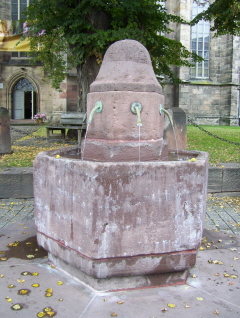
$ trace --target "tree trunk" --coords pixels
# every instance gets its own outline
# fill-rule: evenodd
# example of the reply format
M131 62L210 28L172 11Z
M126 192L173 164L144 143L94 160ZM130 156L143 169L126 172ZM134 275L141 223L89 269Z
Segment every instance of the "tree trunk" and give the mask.
M77 68L77 72L78 92L78 100L77 111L82 112L86 112L87 106L87 94L89 93L90 85L94 80L95 80L100 68L96 61L96 57L94 56L90 56L92 57L87 58L84 63L78 65Z

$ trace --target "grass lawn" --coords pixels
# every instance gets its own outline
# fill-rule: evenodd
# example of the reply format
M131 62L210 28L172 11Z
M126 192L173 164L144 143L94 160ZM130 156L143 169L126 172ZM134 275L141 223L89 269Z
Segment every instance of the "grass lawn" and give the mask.
M56 149L64 147L69 146L68 144L58 143L52 143L48 146L46 146L46 140L41 138L39 138L37 143L34 144L36 145L30 146L19 146L13 145L12 148L13 153L11 154L7 154L0 157L0 172L3 168L12 167L31 167L33 164L34 159L37 155L40 152L48 150ZM31 135L37 137L35 138L42 137L46 137L46 129L43 125L39 130ZM22 141L27 140L33 138L28 135L20 139Z
M197 150L204 151L208 152L210 156L210 160L209 160L211 164L219 163L234 162L240 163L240 144L237 145L223 141L219 139L209 135L198 128L189 124L187 127L188 150ZM209 132L224 139L228 140L233 142L240 143L240 127L232 126L200 126Z
M198 128L188 124L187 129L188 150L192 150L207 151L210 155L210 164L230 162L240 162L240 145L236 145L231 143L225 142L207 134ZM13 153L0 157L0 170L7 167L31 167L34 159L39 152L54 149L61 148L69 145L61 143L51 143L47 148L45 140L40 139L36 146L12 146ZM201 126L206 130L222 138L235 142L240 143L240 127L218 126ZM45 127L41 127L38 131L33 134L37 137L46 137L46 132ZM26 140L32 137L27 136L20 139L22 140Z

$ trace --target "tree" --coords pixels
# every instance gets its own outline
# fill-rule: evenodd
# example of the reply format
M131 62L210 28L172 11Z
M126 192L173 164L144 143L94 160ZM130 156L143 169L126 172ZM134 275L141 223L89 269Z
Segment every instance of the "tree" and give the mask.
M35 53L35 59L43 63L44 71L50 79L54 88L58 88L68 68L77 67L79 94L78 111L86 111L86 96L89 90L89 86L95 79L101 63L103 55L108 47L115 41L125 39L134 39L142 43L150 53L156 74L165 74L174 82L178 81L170 66L191 66L190 61L198 61L203 60L195 54L190 52L179 42L163 36L173 31L166 26L171 22L184 23L181 18L167 13L164 7L154 0L40 0L36 0L27 8L24 35L30 38L31 51Z
M240 36L240 0L215 0L209 7L207 10L201 13L194 18L191 22L192 26L202 20L206 20L213 21L213 26L211 27L211 31L216 31L216 36L227 34L230 34Z

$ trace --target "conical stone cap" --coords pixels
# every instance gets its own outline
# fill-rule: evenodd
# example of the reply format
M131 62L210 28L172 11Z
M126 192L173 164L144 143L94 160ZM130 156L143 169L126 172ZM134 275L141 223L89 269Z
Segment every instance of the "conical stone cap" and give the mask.
M158 82L154 73L151 61L150 56L146 48L140 43L134 40L121 40L111 45L105 54L101 68L97 77L90 87L90 92L122 91L151 92L162 93L161 85Z

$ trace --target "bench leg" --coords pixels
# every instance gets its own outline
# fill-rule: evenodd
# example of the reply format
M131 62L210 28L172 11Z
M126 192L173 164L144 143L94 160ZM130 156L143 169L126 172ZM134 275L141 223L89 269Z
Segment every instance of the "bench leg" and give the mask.
M82 129L79 129L77 130L78 134L78 143L80 146L81 140L81 135Z
M61 129L61 136L62 140L65 140L65 129Z

